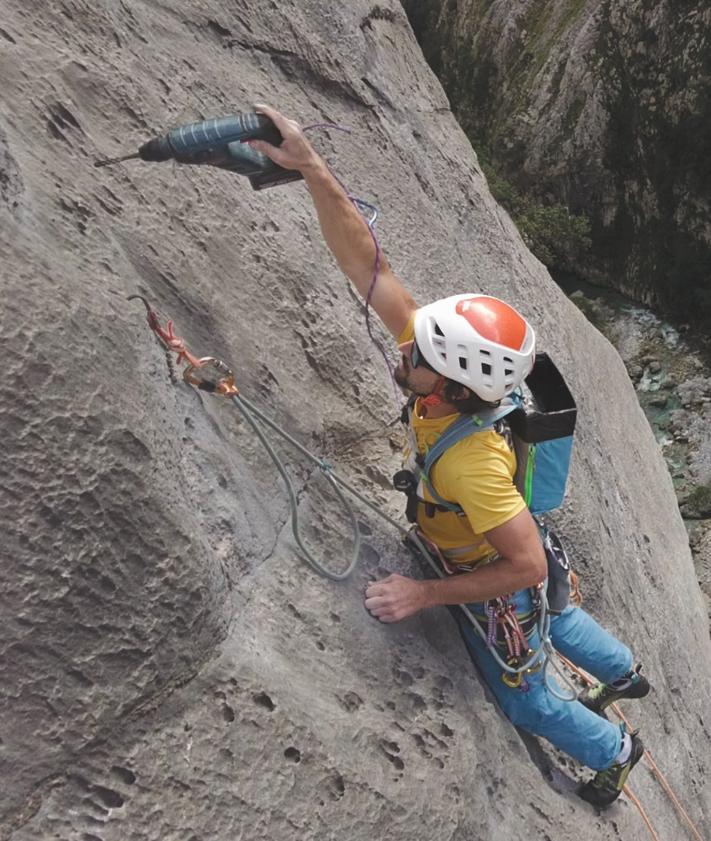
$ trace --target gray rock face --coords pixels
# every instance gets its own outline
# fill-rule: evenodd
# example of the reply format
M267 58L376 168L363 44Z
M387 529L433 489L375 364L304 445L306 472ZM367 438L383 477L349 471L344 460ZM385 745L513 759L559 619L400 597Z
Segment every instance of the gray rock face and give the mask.
M711 172L706 153L710 137L711 7L702 2L639 2L635 0L495 0L489 3L467 0L454 6L438 0L404 2L428 59L446 88L458 117L470 136L487 147L494 162L510 179L542 199L564 202L576 212L583 212L591 219L594 262L575 269L599 282L612 284L636 298L662 307L682 320L708 324L711 315L706 267L711 256Z
M231 362L244 393L393 513L401 507L388 485L394 468L391 390L351 292L323 246L303 184L253 194L244 180L224 172L132 163L97 171L93 159L132 150L157 131L192 119L243 110L263 98L308 123L329 120L352 126L351 138L322 136L317 142L353 191L379 204L381 235L393 264L422 302L463 289L480 289L515 301L534 323L579 400L581 419L569 505L558 520L573 549L591 611L633 644L655 686L655 695L628 711L699 826L708 831L708 695L711 661L707 621L671 483L618 356L555 287L489 194L477 163L397 4L189 2L89 5L67 2L11 4L1 24L0 196L4 360L1 411L4 448L1 503L5 533L0 597L3 638L0 662L0 839L244 839L570 837L571 819L580 838L641 837L641 820L625 799L600 820L572 792L582 770L513 729L498 713L473 672L446 611L433 611L395 627L380 626L362 608L363 585L388 570L412 571L393 531L363 512L369 534L359 570L345 585L325 582L302 565L290 541L286 498L275 468L231 405L171 381L132 292L143 291L199 355L211 353ZM346 561L345 517L325 497L319 477L291 451L284 454L297 484L307 535L333 566ZM674 812L648 771L639 768L632 783L663 836L680 832Z

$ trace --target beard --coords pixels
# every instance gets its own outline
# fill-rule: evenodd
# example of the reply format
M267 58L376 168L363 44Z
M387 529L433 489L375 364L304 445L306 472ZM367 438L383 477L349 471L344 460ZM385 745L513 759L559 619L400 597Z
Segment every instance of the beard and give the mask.
M405 392L419 396L427 396L430 390L423 390L422 387L418 387L411 382L412 369L407 358L403 355L400 362L393 372L393 377L398 386Z

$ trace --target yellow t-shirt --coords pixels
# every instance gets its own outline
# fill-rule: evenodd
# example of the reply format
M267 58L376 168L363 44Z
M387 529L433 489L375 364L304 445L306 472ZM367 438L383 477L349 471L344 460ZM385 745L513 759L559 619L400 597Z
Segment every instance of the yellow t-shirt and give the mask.
M436 511L432 517L427 517L424 505L418 505L418 524L425 536L436 544L453 564L468 564L486 559L496 551L485 539L484 533L505 523L526 508L525 502L513 482L516 466L515 456L504 437L492 429L485 429L459 441L448 449L435 463L430 474L430 481L441 497L462 507L465 517L449 511ZM432 446L443 431L458 418L459 413L437 418L420 418L416 402L412 416L412 425L418 451L423 454ZM404 343L415 338L412 318L397 342ZM406 467L411 462L413 442L409 435L403 456ZM423 497L434 502L425 486Z

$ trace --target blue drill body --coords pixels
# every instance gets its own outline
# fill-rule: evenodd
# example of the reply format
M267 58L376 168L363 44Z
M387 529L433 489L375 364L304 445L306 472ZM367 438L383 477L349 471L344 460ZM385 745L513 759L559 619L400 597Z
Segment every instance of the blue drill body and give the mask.
M120 158L96 162L97 167L133 158L156 162L171 160L184 164L206 164L219 167L247 176L255 191L302 178L300 172L280 167L263 154L252 149L244 141L252 139L261 139L278 146L282 141L282 136L272 121L261 114L248 113L191 123L172 129L165 135L151 139L142 145L136 153Z

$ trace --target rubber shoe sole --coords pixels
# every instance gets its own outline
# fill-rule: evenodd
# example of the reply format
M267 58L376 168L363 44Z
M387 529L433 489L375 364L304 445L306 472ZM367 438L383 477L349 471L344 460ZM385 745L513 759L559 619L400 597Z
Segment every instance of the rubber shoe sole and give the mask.
M588 803L600 809L607 808L619 797L631 771L644 754L644 744L635 732L630 734L632 741L630 757L626 762L598 772L593 779L582 786L578 791L579 796Z
M607 707L620 700L642 698L648 695L651 689L649 681L639 673L635 681L630 680L627 686L618 689L612 684L599 684L582 692L578 699L582 704L595 713L602 715Z

